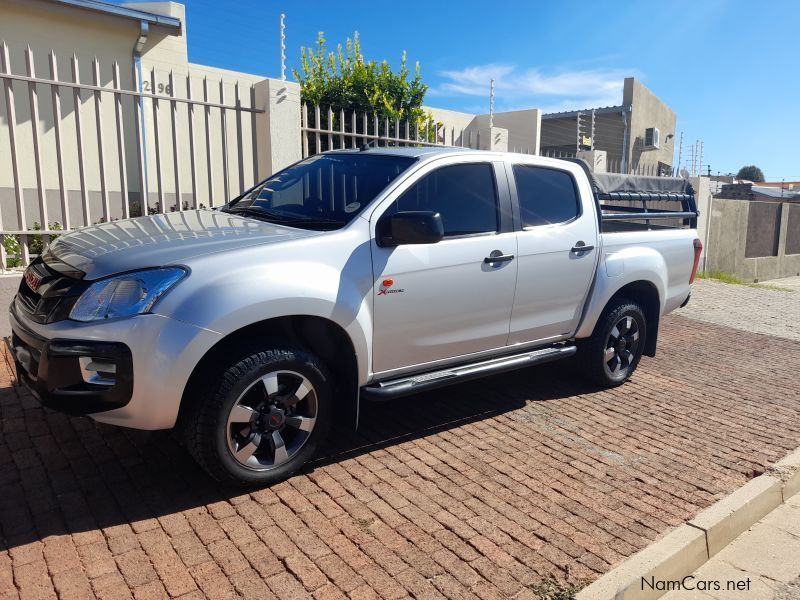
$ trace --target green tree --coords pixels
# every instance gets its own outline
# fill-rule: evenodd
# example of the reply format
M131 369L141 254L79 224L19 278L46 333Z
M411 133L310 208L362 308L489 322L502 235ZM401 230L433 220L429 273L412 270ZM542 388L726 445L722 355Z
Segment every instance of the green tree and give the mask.
M300 84L302 100L310 105L319 105L324 113L329 106L334 112L333 130L340 129L340 111L345 111L345 131L352 131L351 115L353 111L378 116L381 133L388 135L401 133L392 131L396 120L410 123L411 133L417 125L420 130L435 129L431 116L421 107L428 88L422 81L420 66L416 63L413 77L408 66L405 51L402 56L399 70L394 72L387 61L367 61L363 56L359 34L355 33L352 39L348 38L344 49L338 44L336 52L329 52L324 34L319 32L315 48L301 48L301 70L292 70L296 79ZM387 132L385 123L387 118L391 123ZM309 112L309 120L314 119L313 110ZM357 129L361 127L361 123L356 124Z
M763 173L761 169L754 165L749 165L741 168L738 172L736 176L737 179L744 179L749 181L758 182L764 182L765 178Z

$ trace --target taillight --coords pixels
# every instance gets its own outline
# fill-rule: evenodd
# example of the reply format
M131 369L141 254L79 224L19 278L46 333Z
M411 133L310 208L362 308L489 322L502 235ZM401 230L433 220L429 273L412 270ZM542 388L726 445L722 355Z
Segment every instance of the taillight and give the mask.
M694 281L698 270L699 262L703 247L701 242L698 238L693 241L694 251L694 259L693 266L689 283L692 284Z

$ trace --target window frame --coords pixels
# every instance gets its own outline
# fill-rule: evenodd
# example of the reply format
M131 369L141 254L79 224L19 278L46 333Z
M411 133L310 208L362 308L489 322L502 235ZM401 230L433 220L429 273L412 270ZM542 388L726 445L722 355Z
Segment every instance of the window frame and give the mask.
M543 165L524 162L515 161L507 163L507 174L513 200L515 220L518 222L518 231L531 231L547 227L559 227L570 224L580 219L584 214L584 210L583 201L578 184L574 174L569 170L547 165ZM567 220L554 223L550 223L535 225L525 225L523 219L523 214L522 203L517 185L514 167L522 167L555 171L566 174L570 178L577 203L578 211L575 216Z

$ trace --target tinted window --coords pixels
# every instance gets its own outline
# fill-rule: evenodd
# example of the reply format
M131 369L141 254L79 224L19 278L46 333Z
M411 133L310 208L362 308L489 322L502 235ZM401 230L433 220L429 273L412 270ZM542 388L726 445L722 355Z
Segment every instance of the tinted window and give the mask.
M566 172L553 169L521 165L514 165L513 169L520 206L523 226L526 227L566 222L578 216L580 209L575 187L571 175Z
M488 164L463 164L441 168L425 176L399 197L390 212L421 210L439 212L443 221L445 236L454 236L498 231L498 221L497 198L492 166Z
M306 159L274 175L222 210L229 212L241 212L249 216L288 224L294 226L334 229L342 226L350 221L390 183L417 159L410 157L364 153L319 154Z

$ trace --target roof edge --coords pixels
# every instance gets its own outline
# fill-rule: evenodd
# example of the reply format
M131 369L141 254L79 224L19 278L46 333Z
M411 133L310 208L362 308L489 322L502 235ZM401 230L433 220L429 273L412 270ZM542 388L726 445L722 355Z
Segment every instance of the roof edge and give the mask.
M94 12L102 13L147 22L148 24L161 26L174 29L181 29L181 20L174 17L152 13L115 4L112 4L98 0L48 0L51 2L57 4L90 10Z
M588 108L579 110L571 111L548 113L543 113L541 117L544 120L548 119L565 118L577 117L578 113L585 114L589 114L593 112L596 114L602 114L626 112L631 112L631 105L620 105L618 106L611 106L595 108Z

